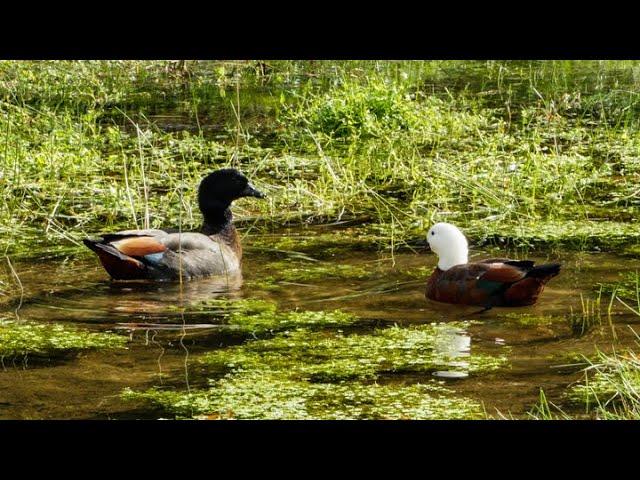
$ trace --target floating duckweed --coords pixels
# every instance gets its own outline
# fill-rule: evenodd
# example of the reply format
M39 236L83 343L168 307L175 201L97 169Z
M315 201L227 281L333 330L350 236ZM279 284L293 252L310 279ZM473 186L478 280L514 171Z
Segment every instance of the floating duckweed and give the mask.
M483 418L481 406L475 401L461 397L452 397L452 391L434 383L403 386L351 383L336 384L308 382L284 378L269 372L253 371L228 376L213 382L209 390L186 393L153 389L138 393L128 389L122 394L125 399L149 401L173 413L179 418L238 419L436 419Z
M240 346L214 351L203 356L202 361L219 370L244 371L257 369L282 371L282 375L305 379L314 382L332 382L353 379L374 379L383 373L431 372L443 368L473 372L494 370L505 364L507 358L478 355L470 355L464 330L451 324L414 326L406 328L394 327L374 330L373 334L344 335L340 333L314 332L303 329L280 334L271 339L249 342Z
M480 404L472 400L455 396L430 374L437 370L455 371L461 373L485 372L497 369L506 363L506 358L470 354L468 337L463 333L467 323L451 323L377 329L371 334L346 335L340 332L314 331L303 329L281 333L268 340L257 340L207 353L199 361L221 376L211 380L210 389L186 393L153 389L143 392L124 391L124 398L150 401L183 418L207 414L209 418L316 418L329 419L352 418L477 418L481 416ZM379 385L371 382L381 379L382 374L423 374L422 382L410 385L394 384Z
M552 324L556 322L561 322L565 320L563 317L560 317L548 315L535 315L527 313L521 313L511 312L504 315L504 317L510 321L518 324L524 326L548 325Z
M282 312L276 311L276 303L254 299L228 300L215 299L202 304L200 308L211 309L225 318L228 325L233 326L236 331L252 333L258 333L316 326L329 327L347 326L356 323L357 319L354 315L339 310L329 311L288 311Z
M0 357L10 357L24 355L45 355L65 353L97 348L120 348L126 344L127 339L119 335L110 333L94 333L56 324L20 324L8 321L0 321Z
M269 265L278 273L273 277L277 280L291 282L301 282L319 280L342 279L360 279L365 278L371 275L371 271L364 268L365 267L345 264L325 263L306 263L303 265L292 265L291 262L274 262Z

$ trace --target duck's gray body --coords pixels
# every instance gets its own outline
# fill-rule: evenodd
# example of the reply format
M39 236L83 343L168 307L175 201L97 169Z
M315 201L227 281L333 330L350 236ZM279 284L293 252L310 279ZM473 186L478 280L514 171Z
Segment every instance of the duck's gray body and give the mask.
M163 272L167 271L176 272L182 270L184 275L189 278L213 275L225 275L240 272L241 264L241 256L218 238L212 237L199 233L172 233L156 237L158 241L167 247L167 251L159 259L155 267L158 271L160 277L164 276ZM189 252L183 255L181 252Z
M106 235L100 239L85 240L85 244L97 253L107 271L114 279L121 280L143 279L160 280L169 280L188 279L216 275L230 275L240 272L242 253L230 245L224 235L209 236L196 232L172 233L157 229L129 230ZM236 236L235 228L231 228Z

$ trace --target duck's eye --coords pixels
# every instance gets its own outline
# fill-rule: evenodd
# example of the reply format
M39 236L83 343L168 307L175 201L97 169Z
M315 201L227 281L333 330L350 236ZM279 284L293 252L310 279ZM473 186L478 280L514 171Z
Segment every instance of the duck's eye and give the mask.
M435 233L433 230L431 233L432 236L436 234Z

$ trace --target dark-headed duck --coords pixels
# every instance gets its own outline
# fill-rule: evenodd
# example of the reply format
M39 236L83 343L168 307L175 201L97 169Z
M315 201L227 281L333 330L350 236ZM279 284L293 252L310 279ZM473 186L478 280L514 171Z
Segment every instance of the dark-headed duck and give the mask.
M234 169L221 169L210 174L201 181L198 193L198 203L204 219L200 233L155 229L122 231L103 235L100 239L84 239L84 244L96 253L107 272L116 280L131 280L140 279L163 280L189 279L199 277L238 273L241 267L242 248L236 229L232 222L230 206L233 201L242 197L264 198L265 196L251 185L246 177Z
M482 306L487 310L495 306L523 306L535 304L546 283L560 272L560 264L552 263L535 266L533 260L518 261L500 258L484 260L468 264L468 244L466 238L458 228L448 223L437 223L428 232L428 242L431 248L438 256L439 260L436 268L428 280L425 295L428 299L447 303Z

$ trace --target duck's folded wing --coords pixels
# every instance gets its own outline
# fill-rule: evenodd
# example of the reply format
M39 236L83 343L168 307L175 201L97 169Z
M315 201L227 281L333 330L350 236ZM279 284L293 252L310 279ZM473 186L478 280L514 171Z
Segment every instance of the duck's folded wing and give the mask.
M504 263L495 263L489 264L489 268L484 273L479 276L478 281L484 281L506 283L513 283L522 279L527 273L528 269L509 263Z
M91 239L89 240L93 242L108 243L132 237L150 237L159 238L168 235L170 232L166 230L156 229L142 229L140 230L128 230L110 233L105 233Z
M175 233L167 234L160 239L160 240L168 249L176 252L180 250L186 252L198 250L207 250L220 251L220 244L208 236L200 233L187 232L185 233Z
M169 233L164 230L149 229L125 231L108 234L97 240L85 239L85 244L99 255L105 268L114 278L123 279L144 277L149 278L172 278L182 275L189 277L228 273L238 271L240 267L239 259L227 245L200 233Z
M109 242L111 246L115 247L120 252L125 255L133 257L142 257L166 251L167 247L161 241L164 236L159 237L145 236L131 236Z
M96 239L83 239L84 244L98 255L104 267L111 276L116 279L125 280L144 278L148 277L147 272L147 258L164 255L166 248L158 239L167 235L163 230L148 231L127 231L104 235Z
M483 264L488 267L486 271L478 276L476 284L478 288L483 290L490 295L495 295L504 291L513 284L523 279L530 268L529 264L533 264L533 262L527 261L523 262L509 261L487 264Z
M180 234L176 233L170 234L160 240L167 250L162 253L147 255L145 261L158 268L177 272L181 271L188 276L199 276L231 273L239 270L240 263L238 258L226 244L214 240L204 234L188 232Z

